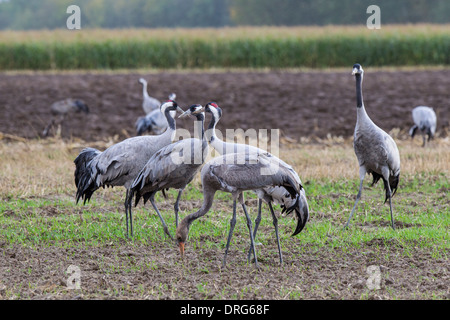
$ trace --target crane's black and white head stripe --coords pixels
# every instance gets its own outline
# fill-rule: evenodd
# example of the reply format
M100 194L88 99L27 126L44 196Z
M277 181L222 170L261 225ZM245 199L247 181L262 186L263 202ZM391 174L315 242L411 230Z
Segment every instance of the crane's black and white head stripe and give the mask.
M357 63L353 65L353 68L352 75L358 75L356 74L363 75L364 71L361 65Z
M203 113L204 109L202 105L198 104L194 104L190 106L189 109L179 116L179 118L182 118L187 116L192 115L196 116L197 118ZM201 118L203 118L202 116Z
M222 110L218 105L216 102L208 102L205 108L206 112L207 112L211 113L216 121L217 121L221 118L222 114Z
M171 100L169 100L160 105L160 111L164 114L166 110L172 111L176 111L177 110L183 112L184 112L178 105L175 101Z

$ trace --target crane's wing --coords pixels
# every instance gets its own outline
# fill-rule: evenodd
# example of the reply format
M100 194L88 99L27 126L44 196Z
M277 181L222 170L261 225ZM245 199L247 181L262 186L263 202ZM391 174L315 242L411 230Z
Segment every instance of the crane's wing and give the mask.
M203 163L206 156L205 151L207 147L207 143L198 139L185 139L169 145L157 151L148 161L139 173L131 186L133 192L146 193L153 189L161 189L171 187L180 184L186 184L190 182L198 171Z

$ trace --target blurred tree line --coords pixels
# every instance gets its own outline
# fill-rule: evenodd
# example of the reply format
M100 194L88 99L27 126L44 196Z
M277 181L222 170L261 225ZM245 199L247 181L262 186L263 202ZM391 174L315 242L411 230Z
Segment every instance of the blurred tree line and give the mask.
M65 28L68 15L65 11L70 4L78 5L81 9L82 28L173 27L215 27L249 25L274 25L278 26L344 24L365 24L368 17L366 10L369 5L376 4L381 8L381 23L450 23L450 0L286 0L124 0L0 0L0 29L42 29Z

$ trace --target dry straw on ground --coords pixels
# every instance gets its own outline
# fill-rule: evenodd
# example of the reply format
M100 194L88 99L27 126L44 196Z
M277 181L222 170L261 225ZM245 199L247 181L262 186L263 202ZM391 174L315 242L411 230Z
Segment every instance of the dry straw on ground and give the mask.
M112 139L107 142L90 143L78 142L67 142L59 139L39 140L27 140L19 141L6 138L0 141L0 195L1 199L16 198L38 197L59 194L71 195L75 193L74 178L74 167L73 160L83 147L90 146L103 150L116 141ZM352 146L352 139L333 138L329 137L317 143L306 142L283 144L280 149L280 157L295 168L304 182L310 180L324 180L335 181L351 179L358 180L358 170L357 161ZM402 176L412 176L418 173L443 173L448 176L450 169L450 141L448 137L444 139L435 139L427 148L421 148L419 140L397 140L402 163ZM199 183L200 177L196 177L195 183Z

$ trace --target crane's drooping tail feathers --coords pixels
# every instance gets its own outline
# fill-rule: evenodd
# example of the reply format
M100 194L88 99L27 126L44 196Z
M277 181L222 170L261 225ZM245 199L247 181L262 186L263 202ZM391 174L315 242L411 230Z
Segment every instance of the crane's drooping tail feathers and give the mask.
M298 221L296 228L292 235L294 236L301 232L306 224L309 214L309 210L307 204L306 206L300 202L301 192L302 188L303 189L302 185L296 183L289 175L284 178L284 185L283 185L290 194L293 199L296 199L295 204L288 208L284 207L282 211L287 213L285 214L290 214L291 212L295 212L296 217ZM302 214L306 215L303 219ZM300 205L302 206L300 209Z
M75 184L77 188L76 199L76 203L78 203L79 199L82 198L84 199L84 203L88 202L91 197L93 193L97 188L94 184L94 179L91 178L92 171L90 167L92 160L101 153L99 150L92 148L84 148L80 153L74 161L76 166L75 173Z
M392 194L393 197L396 192L398 187L400 173L395 176L391 176L389 179L389 184ZM386 192L385 202L385 204L389 197L387 186L387 184L386 186L387 181L384 181L383 176L379 174L374 172L372 172L373 177L372 186L378 182L380 178L383 179L384 183L384 188Z
M417 131L418 127L417 125L413 125L410 129L409 132L409 134L413 139Z
M151 131L154 124L155 123L151 120L153 119L148 119L145 117L139 117L136 122L135 124L137 135L141 135L146 131Z

